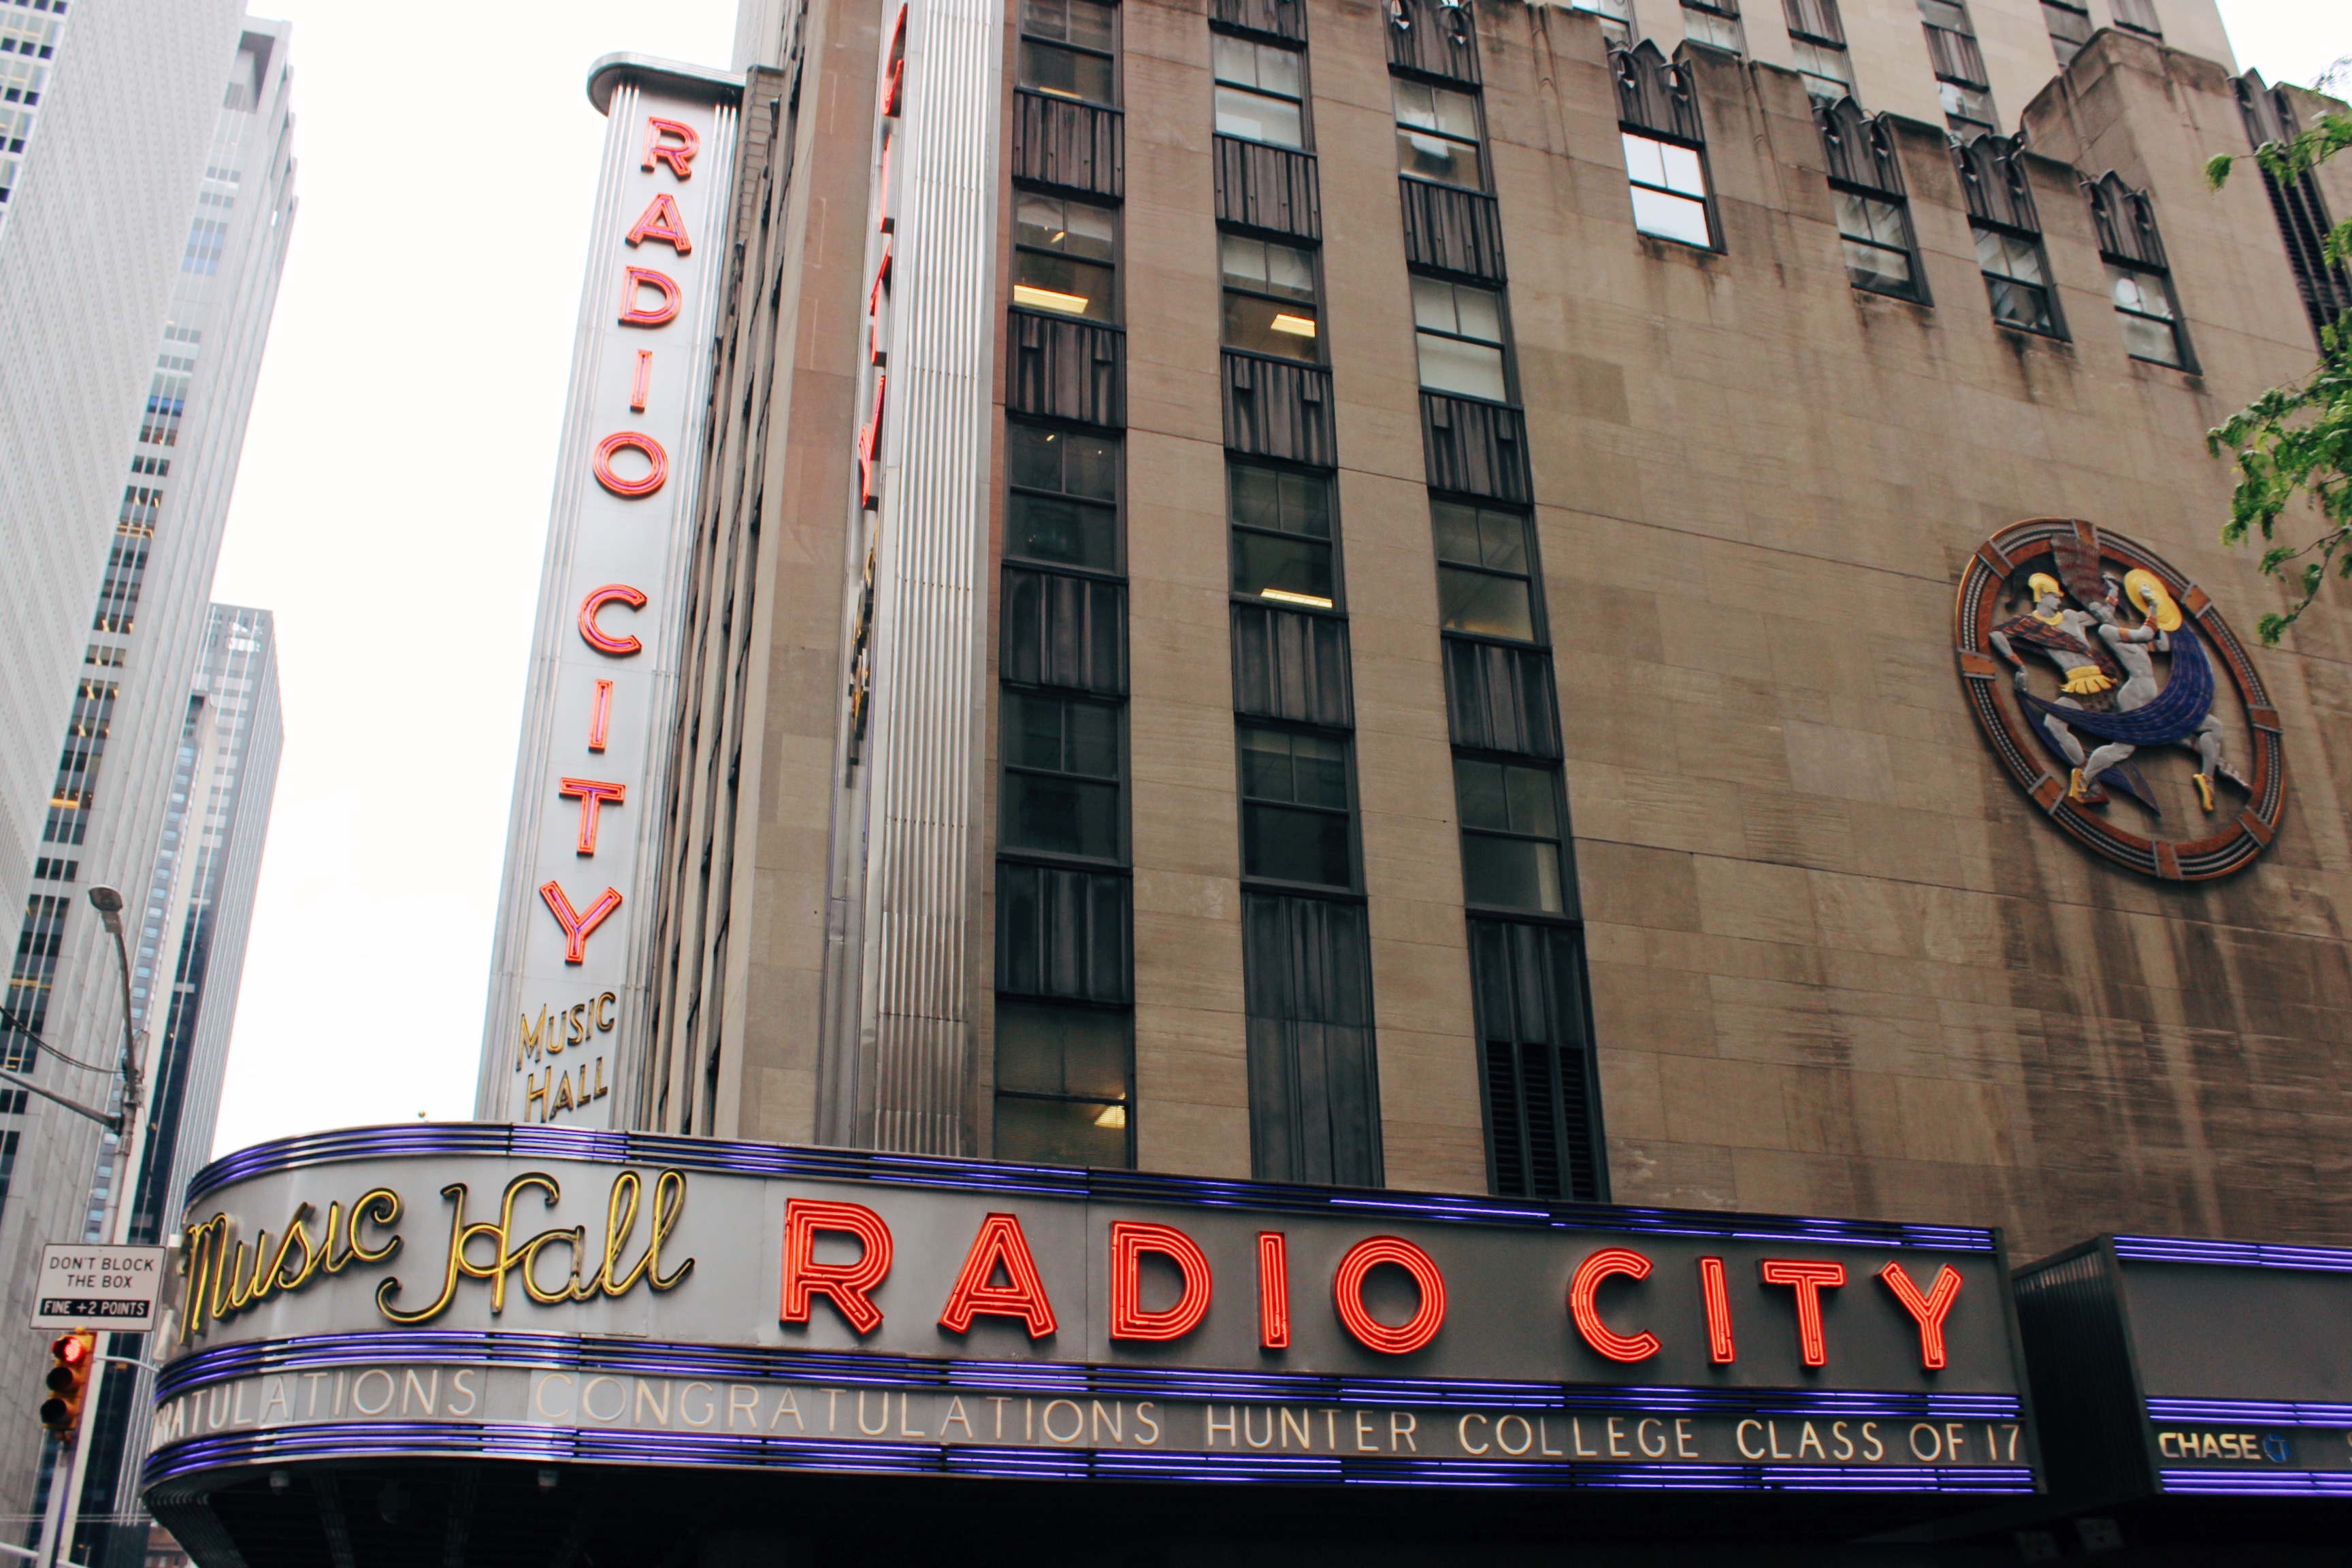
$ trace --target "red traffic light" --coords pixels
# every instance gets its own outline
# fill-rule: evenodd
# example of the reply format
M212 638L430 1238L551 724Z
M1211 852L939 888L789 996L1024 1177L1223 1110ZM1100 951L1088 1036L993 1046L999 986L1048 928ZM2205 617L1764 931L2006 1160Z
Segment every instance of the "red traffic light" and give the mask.
M88 1380L95 1362L96 1333L90 1331L77 1331L56 1339L49 1347L53 1363L44 1380L50 1395L40 1405L39 1413L43 1425L62 1436L75 1431L87 1392Z

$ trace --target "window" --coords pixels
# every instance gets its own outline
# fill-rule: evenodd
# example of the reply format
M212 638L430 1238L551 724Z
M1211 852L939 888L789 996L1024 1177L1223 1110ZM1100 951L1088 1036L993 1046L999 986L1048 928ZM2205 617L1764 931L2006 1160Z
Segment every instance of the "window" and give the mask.
M1964 138L1997 130L1995 112L1990 92L1986 89L1950 80L1938 80L1937 89L1949 130Z
M1120 838L1118 713L1108 704L1007 689L1003 698L1002 760L1004 767L1000 835L1005 847L1107 859L1118 857Z
M1424 389L1507 402L1500 296L1493 290L1416 276L1412 280L1421 383Z
M4 1213L19 1143L20 1132L15 1129L0 1135L0 1213ZM12 1098L17 1112L22 1112L26 1090L16 1090Z
M1432 509L1439 572L1441 626L1446 630L1526 641L1537 641L1538 634L1530 584L1531 564L1527 539L1528 520L1520 514L1454 502L1433 500Z
M1007 458L1010 484L1005 553L1049 563L1108 571L1118 569L1117 510L1118 444L1113 438L1008 422Z
M31 1065L37 1047L33 1038L44 1030L52 979L61 950L64 927L71 901L68 898L35 895L28 899L5 995L6 1008L14 1020L0 1027L5 1047L0 1048L0 1067L21 1072Z
M1475 189L1482 189L1477 100L1471 93L1395 79L1392 85L1400 171L1418 178Z
M1228 468L1233 592L1279 602L1331 609L1336 599L1328 481L1315 476L1235 464Z
M2081 0L2042 0L2042 7L2055 57L2062 68L2069 65L2094 31L2085 3Z
M1218 133L1291 148L1304 148L1302 57L1301 53L1220 33L1213 36L1215 89L1215 129Z
M1973 225L1977 250L1995 320L2002 324L2048 335L2057 336L2057 323L2038 237L1993 227L1979 222Z
M1105 321L1115 320L1115 216L1110 210L1067 199L1023 192L1016 194L1013 303L1024 307Z
M1113 100L1113 58L1116 6L1087 0L1022 0L1019 85L1059 97L1108 104Z
M1744 34L1736 0L1682 0L1683 17L1686 37L1736 53L1744 53L1746 47Z
M1131 1064L1130 1015L1125 1011L1041 1004L1005 998L996 1004L995 1156L1001 1160L1121 1168L1133 1164L1129 1118Z
M1628 132L1621 132L1637 228L1643 233L1704 248L1713 247L1706 201L1706 190L1702 159L1695 149Z
M2111 259L2105 262L2112 300L2121 323L2127 350L2133 357L2179 367L2186 364L2179 321L2165 273L2119 263Z
M1556 770L1468 759L1455 760L1457 803L1463 826L1463 858L1465 900L1472 905L1560 914L1565 912L1560 876L1561 860Z
M1853 94L1850 60L1845 47L1806 38L1792 37L1791 44L1796 65L1803 79L1808 91L1815 98L1832 101Z
M1339 888L1353 886L1346 742L1338 739L1245 724L1239 727L1244 841L1243 869L1244 877Z
M2120 27L2160 40L2162 33L2153 0L2113 0L2112 10L2116 24Z
M1226 235L1220 237L1223 283L1223 342L1227 347L1309 363L1320 362L1314 257L1309 252L1277 243Z
M1601 30L1610 45L1620 47L1629 47L1631 42L1633 16L1631 0L1570 0L1573 8L1593 15L1600 20Z
M1918 295L1906 214L1902 205L1859 193L1833 188L1832 194L1836 207L1843 253L1851 284L1857 289L1916 299Z
M1252 891L1244 893L1242 914L1253 1174L1257 1180L1376 1186L1382 1183L1381 1134L1366 910L1352 901Z
M1964 137L1997 129L1985 64L1968 14L1958 0L1916 0L1948 129Z

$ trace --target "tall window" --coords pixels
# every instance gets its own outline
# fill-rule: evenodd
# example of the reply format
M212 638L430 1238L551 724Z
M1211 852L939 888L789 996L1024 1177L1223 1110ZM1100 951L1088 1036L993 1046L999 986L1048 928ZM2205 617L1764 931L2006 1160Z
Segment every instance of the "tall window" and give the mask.
M1106 321L1116 320L1116 213L1073 199L1023 191L1016 194L1013 303L1029 308Z
M1243 809L1243 871L1248 878L1337 889L1354 886L1347 742L1331 737L1245 723L1238 728Z
M69 899L36 894L28 899L6 992L6 1007L12 1021L0 1021L0 1037L5 1037L5 1046L0 1046L0 1066L21 1072L32 1064L37 1048L32 1037L44 1032L52 979L59 958Z
M1129 1110L1132 1098L1132 1056L1129 1014L1122 1010L1045 1005L1001 997L996 1006L996 1157L1001 1159L1117 1168L1131 1165Z
M2153 208L2146 195L2132 189L2112 172L2099 181L2084 184L2113 302L2128 352L2133 357L2186 369L2191 363Z
M1499 293L1491 289L1416 275L1412 281L1421 384L1425 389L1503 402L1508 400L1503 347L1505 342Z
M2162 31L2153 0L2113 0L2112 10L2116 26L2158 40L2162 39Z
M1213 59L1215 77L1215 129L1218 133L1290 148L1305 148L1303 53L1223 33L1213 34Z
M1111 861L1120 858L1121 845L1119 710L1116 704L1039 692L1007 689L1003 700L1001 842L1007 847Z
M1477 98L1469 92L1400 79L1391 79L1400 171L1414 177L1475 189L1483 189L1479 153L1480 137Z
M1704 248L1711 247L1713 239L1706 205L1706 188L1703 159L1695 148L1630 132L1620 132L1628 173L1636 227L1646 234Z
M1007 426L1007 467L1011 482L1005 548L1008 556L1107 572L1119 569L1118 512L1118 442L1110 437L1013 422Z
M1737 0L1681 0L1686 37L1736 53L1745 53L1746 43Z
M1976 247L1994 319L2001 324L2046 335L2058 335L2058 325L2039 236L1997 226L1979 221L1972 224Z
M1998 129L1986 68L1969 17L1960 0L1916 0L1948 129L1964 137Z
M1117 7L1089 0L1022 0L1018 85L1059 97L1107 104L1113 101Z
M1232 584L1234 593L1277 602L1328 609L1335 607L1337 595L1328 481L1316 475L1236 463L1229 466Z
M1570 0L1573 8L1594 15L1599 20L1603 36L1612 47L1626 47L1632 39L1633 18L1632 0Z
M1438 570L1441 625L1444 630L1526 641L1538 641L1538 634L1524 516L1515 512L1463 502L1433 500L1432 506Z
M2170 294L2168 278L2161 272L2109 259L2105 264L2112 300L2121 323L2127 350L2133 357L2178 367L2185 363L2179 320Z
M1836 208L1843 254L1852 286L1867 290L1916 300L1919 295L1907 215L1904 204L1856 190L1832 187L1832 195Z
M1561 877L1561 837L1557 769L1464 758L1454 762L1457 801L1462 824L1465 897L1472 906L1558 915L1565 912Z
M1854 94L1853 77L1837 0L1783 0L1794 59L1810 93L1818 99L1832 100Z
M1220 236L1223 290L1223 332L1226 347L1310 363L1321 361L1314 256L1309 251L1276 242L1226 234Z
M2063 68L2068 66L2091 37L2094 29L2084 0L2042 0L2042 6L2048 32L2058 64Z

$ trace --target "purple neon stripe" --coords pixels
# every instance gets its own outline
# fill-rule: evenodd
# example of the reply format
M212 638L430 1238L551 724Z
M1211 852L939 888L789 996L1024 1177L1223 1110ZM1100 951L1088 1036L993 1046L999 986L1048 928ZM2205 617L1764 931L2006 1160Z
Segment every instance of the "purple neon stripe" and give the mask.
M1351 1405L1622 1409L1697 1413L2016 1418L2020 1401L2010 1394L1590 1385L1466 1380L1369 1379L1175 1369L1089 1367L1081 1363L969 1362L770 1348L656 1343L558 1335L413 1331L253 1342L197 1351L167 1365L156 1382L158 1404L236 1379L276 1372L383 1363L436 1364L473 1363L665 1377L761 1378L919 1389L993 1389L1017 1392Z
M1664 1487L1687 1489L2012 1492L2032 1489L2031 1472L2016 1468L1865 1469L1814 1467L1525 1464L1454 1459L1066 1450L848 1442L797 1437L535 1427L501 1424L479 1427L430 1423L391 1423L309 1427L183 1440L152 1454L142 1477L143 1489L225 1468L303 1459L359 1459L457 1454L498 1458L705 1467L779 1468L1064 1478L1267 1480L1445 1486L1578 1487Z
M2271 1268L2318 1271L2352 1272L2352 1249L2343 1248L2162 1237L2118 1236L2113 1238L2116 1256L2126 1260L2192 1263L2220 1266Z
M2273 1472L2166 1469L2158 1472L2164 1491L2198 1494L2352 1496L2352 1472L2277 1471Z
M228 1184L286 1169L363 1158L465 1154L674 1165L683 1170L775 1178L835 1181L1091 1201L1246 1207L1299 1214L1382 1214L1435 1223L1461 1223L1972 1252L1992 1251L1991 1232L1969 1227L1569 1204L1546 1205L1470 1196L1373 1192L1126 1172L1117 1173L562 1128L471 1123L429 1123L347 1130L280 1140L236 1152L204 1167L190 1184L191 1205Z
M2352 1426L2352 1404L2150 1398L2146 1401L2149 1418L2216 1423L2242 1423L2324 1427Z

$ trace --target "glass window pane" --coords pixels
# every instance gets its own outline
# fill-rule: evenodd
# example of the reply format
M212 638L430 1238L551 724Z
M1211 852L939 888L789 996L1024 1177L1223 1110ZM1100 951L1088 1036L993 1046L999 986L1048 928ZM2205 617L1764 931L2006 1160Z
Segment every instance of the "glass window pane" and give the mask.
M1475 509L1450 502L1435 501L1432 507L1437 552L1441 560L1475 564L1481 561L1478 514Z
M1303 128L1297 103L1222 85L1215 89L1215 129L1218 133L1292 148L1303 147Z
M1458 330L1463 336L1499 345L1503 340L1499 295L1492 291L1463 285L1453 285L1453 289Z
M1515 513L1481 509L1479 515L1483 564L1500 570L1524 572L1527 568L1525 520Z
M1392 78L1392 99L1395 117L1400 125L1426 129L1436 129L1436 114L1432 88L1424 84Z
M1644 233L1701 247L1710 247L1711 236L1703 202L1636 185L1631 188L1637 229Z
M1114 778L1118 773L1117 710L1102 704L1008 691L1004 700L1004 762L1009 765Z
M2039 332L2051 332L2053 325L2049 310L2046 292L2040 288L1988 275L1986 279L1989 295L1995 319L2002 323Z
M1064 777L1009 772L1003 775L1003 837L1007 847L1107 858L1118 854L1118 785Z
M1328 540L1330 532L1328 481L1316 477L1237 464L1229 466L1231 521L1250 527L1277 530Z
M1108 438L1064 432L1014 423L1007 426L1008 466L1012 483L1112 501L1117 496L1117 442Z
M1092 0L1023 0L1021 26L1024 33L1108 51L1113 47L1113 7Z
M1001 1161L1109 1168L1128 1168L1127 1108L1123 1104L1026 1099L1003 1094L996 1099L995 1157Z
M1348 805L1345 765L1346 752L1343 742L1323 737L1308 735L1292 735L1291 740L1294 755L1296 798L1302 804L1345 809Z
M1244 725L1240 731L1243 758L1243 792L1245 797L1346 809L1345 743L1324 737Z
M2114 303L2118 310L2170 319L2172 314L2168 295L2162 283L2152 275L2109 264L2107 268Z
M1498 402L1507 400L1502 353L1498 348L1423 333L1417 334L1421 385L1431 390L1478 397Z
M1251 804L1244 807L1244 875L1328 886L1347 886L1350 881L1347 818L1340 814L1305 811L1288 807Z
M1223 34L1213 35L1213 59L1216 80L1255 89L1296 99L1301 96L1301 56L1296 52Z
M1024 192L1016 195L1016 244L1108 260L1114 256L1113 215L1108 210L1081 203Z
M1503 769L1509 811L1510 826L1514 831L1555 837L1559 835L1556 793L1550 770L1507 766Z
M1265 278L1265 241L1232 235L1221 236L1221 264L1223 276L1229 281L1262 287Z
M1127 1099L1129 1047L1128 1018L1124 1014L1007 1000L998 1001L996 1016L997 1087L1035 1093L1085 1095L1103 1101Z
M1114 319L1113 272L1109 268L1060 255L1029 250L1016 250L1013 302L1027 308L1102 321Z
M1688 195L1704 196L1706 193L1702 162L1697 153L1690 148L1663 142L1658 149L1664 171L1664 184L1670 189Z
M1430 133L1400 127L1396 132L1399 172L1422 179L1474 189L1480 188L1482 182L1475 143L1453 141Z
M1111 60L1102 56L1088 54L1024 38L1021 47L1020 84L1057 96L1108 104L1111 96Z
M1117 569L1115 513L1108 509L1016 492L1010 497L1006 552L1018 556L1102 570Z
M1448 283L1414 275L1412 280L1415 323L1419 328L1449 333L1458 331L1454 301L1454 287Z
M1911 264L1907 253L1849 239L1843 242L1843 251L1850 279L1855 286L1881 291L1908 293L1911 289Z
M1317 314L1313 305L1269 299L1261 296L1228 291L1223 295L1223 342L1228 347L1308 363L1318 363L1320 358Z
M1501 764L1459 759L1454 763L1458 808L1464 827L1508 829L1507 796Z
M1463 835L1465 899L1473 905L1528 910L1557 914L1565 912L1560 886L1559 846L1530 840L1492 837L1476 832Z
M1439 574L1442 626L1446 629L1531 641L1535 636L1528 585L1523 579L1441 566Z
M2134 357L2178 366L2182 363L2178 335L2170 322L2118 310L2127 352Z
M1630 180L1654 185L1662 185L1666 182L1663 156L1664 144L1649 138L1621 132L1621 140Z
M1335 603L1330 547L1317 541L1236 530L1232 535L1233 584L1234 592L1278 600L1329 607Z
M1064 702L1008 692L1004 700L1004 762L1010 765L1060 769L1064 762Z
M1289 734L1283 731L1244 727L1239 731L1242 754L1242 792L1245 797L1288 802L1296 797Z
M1305 251L1290 247L1269 243L1265 246L1265 286L1271 292L1292 299L1312 300L1317 297L1313 258Z

